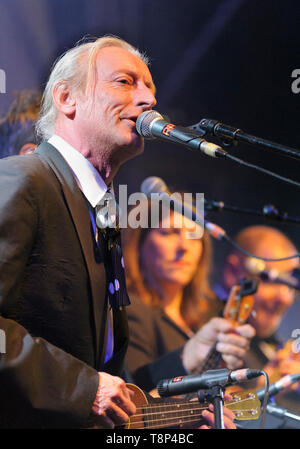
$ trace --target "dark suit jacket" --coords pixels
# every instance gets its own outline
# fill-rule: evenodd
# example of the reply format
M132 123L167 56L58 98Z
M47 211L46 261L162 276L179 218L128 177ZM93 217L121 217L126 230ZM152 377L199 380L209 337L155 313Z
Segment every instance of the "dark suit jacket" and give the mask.
M6 333L6 356L0 367L0 427L69 427L84 426L89 415L98 387L98 371L106 371L114 375L121 373L128 335L126 313L123 309L114 313L115 350L113 359L104 366L105 325L107 309L105 272L103 262L95 257L95 246L87 203L78 187L71 170L61 155L49 144L43 143L33 155L11 157L0 161L0 326Z

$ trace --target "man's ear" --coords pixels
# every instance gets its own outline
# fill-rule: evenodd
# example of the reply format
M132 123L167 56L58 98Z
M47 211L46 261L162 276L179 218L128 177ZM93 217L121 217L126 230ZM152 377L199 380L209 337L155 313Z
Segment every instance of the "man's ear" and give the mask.
M229 254L226 259L226 260L223 272L223 278L225 285L229 288L236 284L239 279L241 271L241 267L240 266L242 262L241 261L239 257L235 254Z
M33 143L27 143L23 145L19 151L19 155L32 154L37 147L37 144Z
M53 93L53 99L56 106L59 111L67 117L72 118L75 116L76 108L76 100L72 92L69 87L66 83L58 83L54 86Z

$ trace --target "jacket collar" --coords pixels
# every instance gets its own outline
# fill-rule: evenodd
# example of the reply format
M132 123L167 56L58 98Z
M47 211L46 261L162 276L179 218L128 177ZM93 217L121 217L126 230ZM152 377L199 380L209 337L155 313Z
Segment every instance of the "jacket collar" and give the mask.
M91 222L86 201L78 186L71 169L61 154L49 143L43 142L37 149L34 154L36 154L50 166L61 184L63 194L75 227L82 250L89 276L92 295L93 312L95 331L96 361L100 352L100 333L102 320L106 309L106 304L101 299L105 294L106 285L103 281L103 277L99 272L99 266L95 262L93 240L91 233Z

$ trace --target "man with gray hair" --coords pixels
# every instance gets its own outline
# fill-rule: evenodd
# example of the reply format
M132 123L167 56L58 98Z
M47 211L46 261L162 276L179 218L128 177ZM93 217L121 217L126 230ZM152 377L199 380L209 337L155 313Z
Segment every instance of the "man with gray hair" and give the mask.
M150 110L156 105L154 84L144 56L129 44L118 38L108 36L91 42L82 43L64 54L55 64L45 89L37 131L44 141L31 156L7 158L0 161L0 327L7 337L4 363L0 367L0 427L98 427L111 428L126 423L136 410L131 393L120 376L128 342L128 326L125 306L130 302L127 295L118 229L102 228L96 219L95 207L112 196L111 183L119 167L126 161L143 151L143 140L136 130L136 119L144 111ZM240 344L229 344L224 345L235 360L248 344L247 338L235 338ZM234 428L232 412L224 407L224 427ZM203 417L213 426L214 414L204 410Z
M64 54L55 64L44 93L40 118L37 125L37 131L44 141L31 156L9 158L0 161L0 329L6 334L6 350L4 363L0 368L0 427L28 428L101 426L108 429L125 423L136 410L131 395L120 375L127 345L128 333L125 307L128 303L126 292L118 294L119 284L117 277L107 286L111 268L108 263L114 243L96 228L94 208L105 196L118 169L124 162L143 151L143 140L136 131L135 123L138 116L155 105L155 89L145 57L129 44L119 38L108 36L89 42L84 42ZM115 302L111 301L112 292L118 298Z

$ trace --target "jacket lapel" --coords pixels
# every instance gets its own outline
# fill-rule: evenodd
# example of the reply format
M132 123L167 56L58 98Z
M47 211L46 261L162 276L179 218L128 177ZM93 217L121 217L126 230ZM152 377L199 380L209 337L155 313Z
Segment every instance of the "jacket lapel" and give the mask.
M49 143L43 142L35 152L42 159L49 165L55 174L59 181L79 239L86 264L89 276L92 295L95 332L96 364L100 356L100 337L101 325L106 313L106 301L103 301L106 295L106 278L103 263L99 264L95 263L93 239L91 232L91 222L86 202L77 184L71 169L59 152Z

